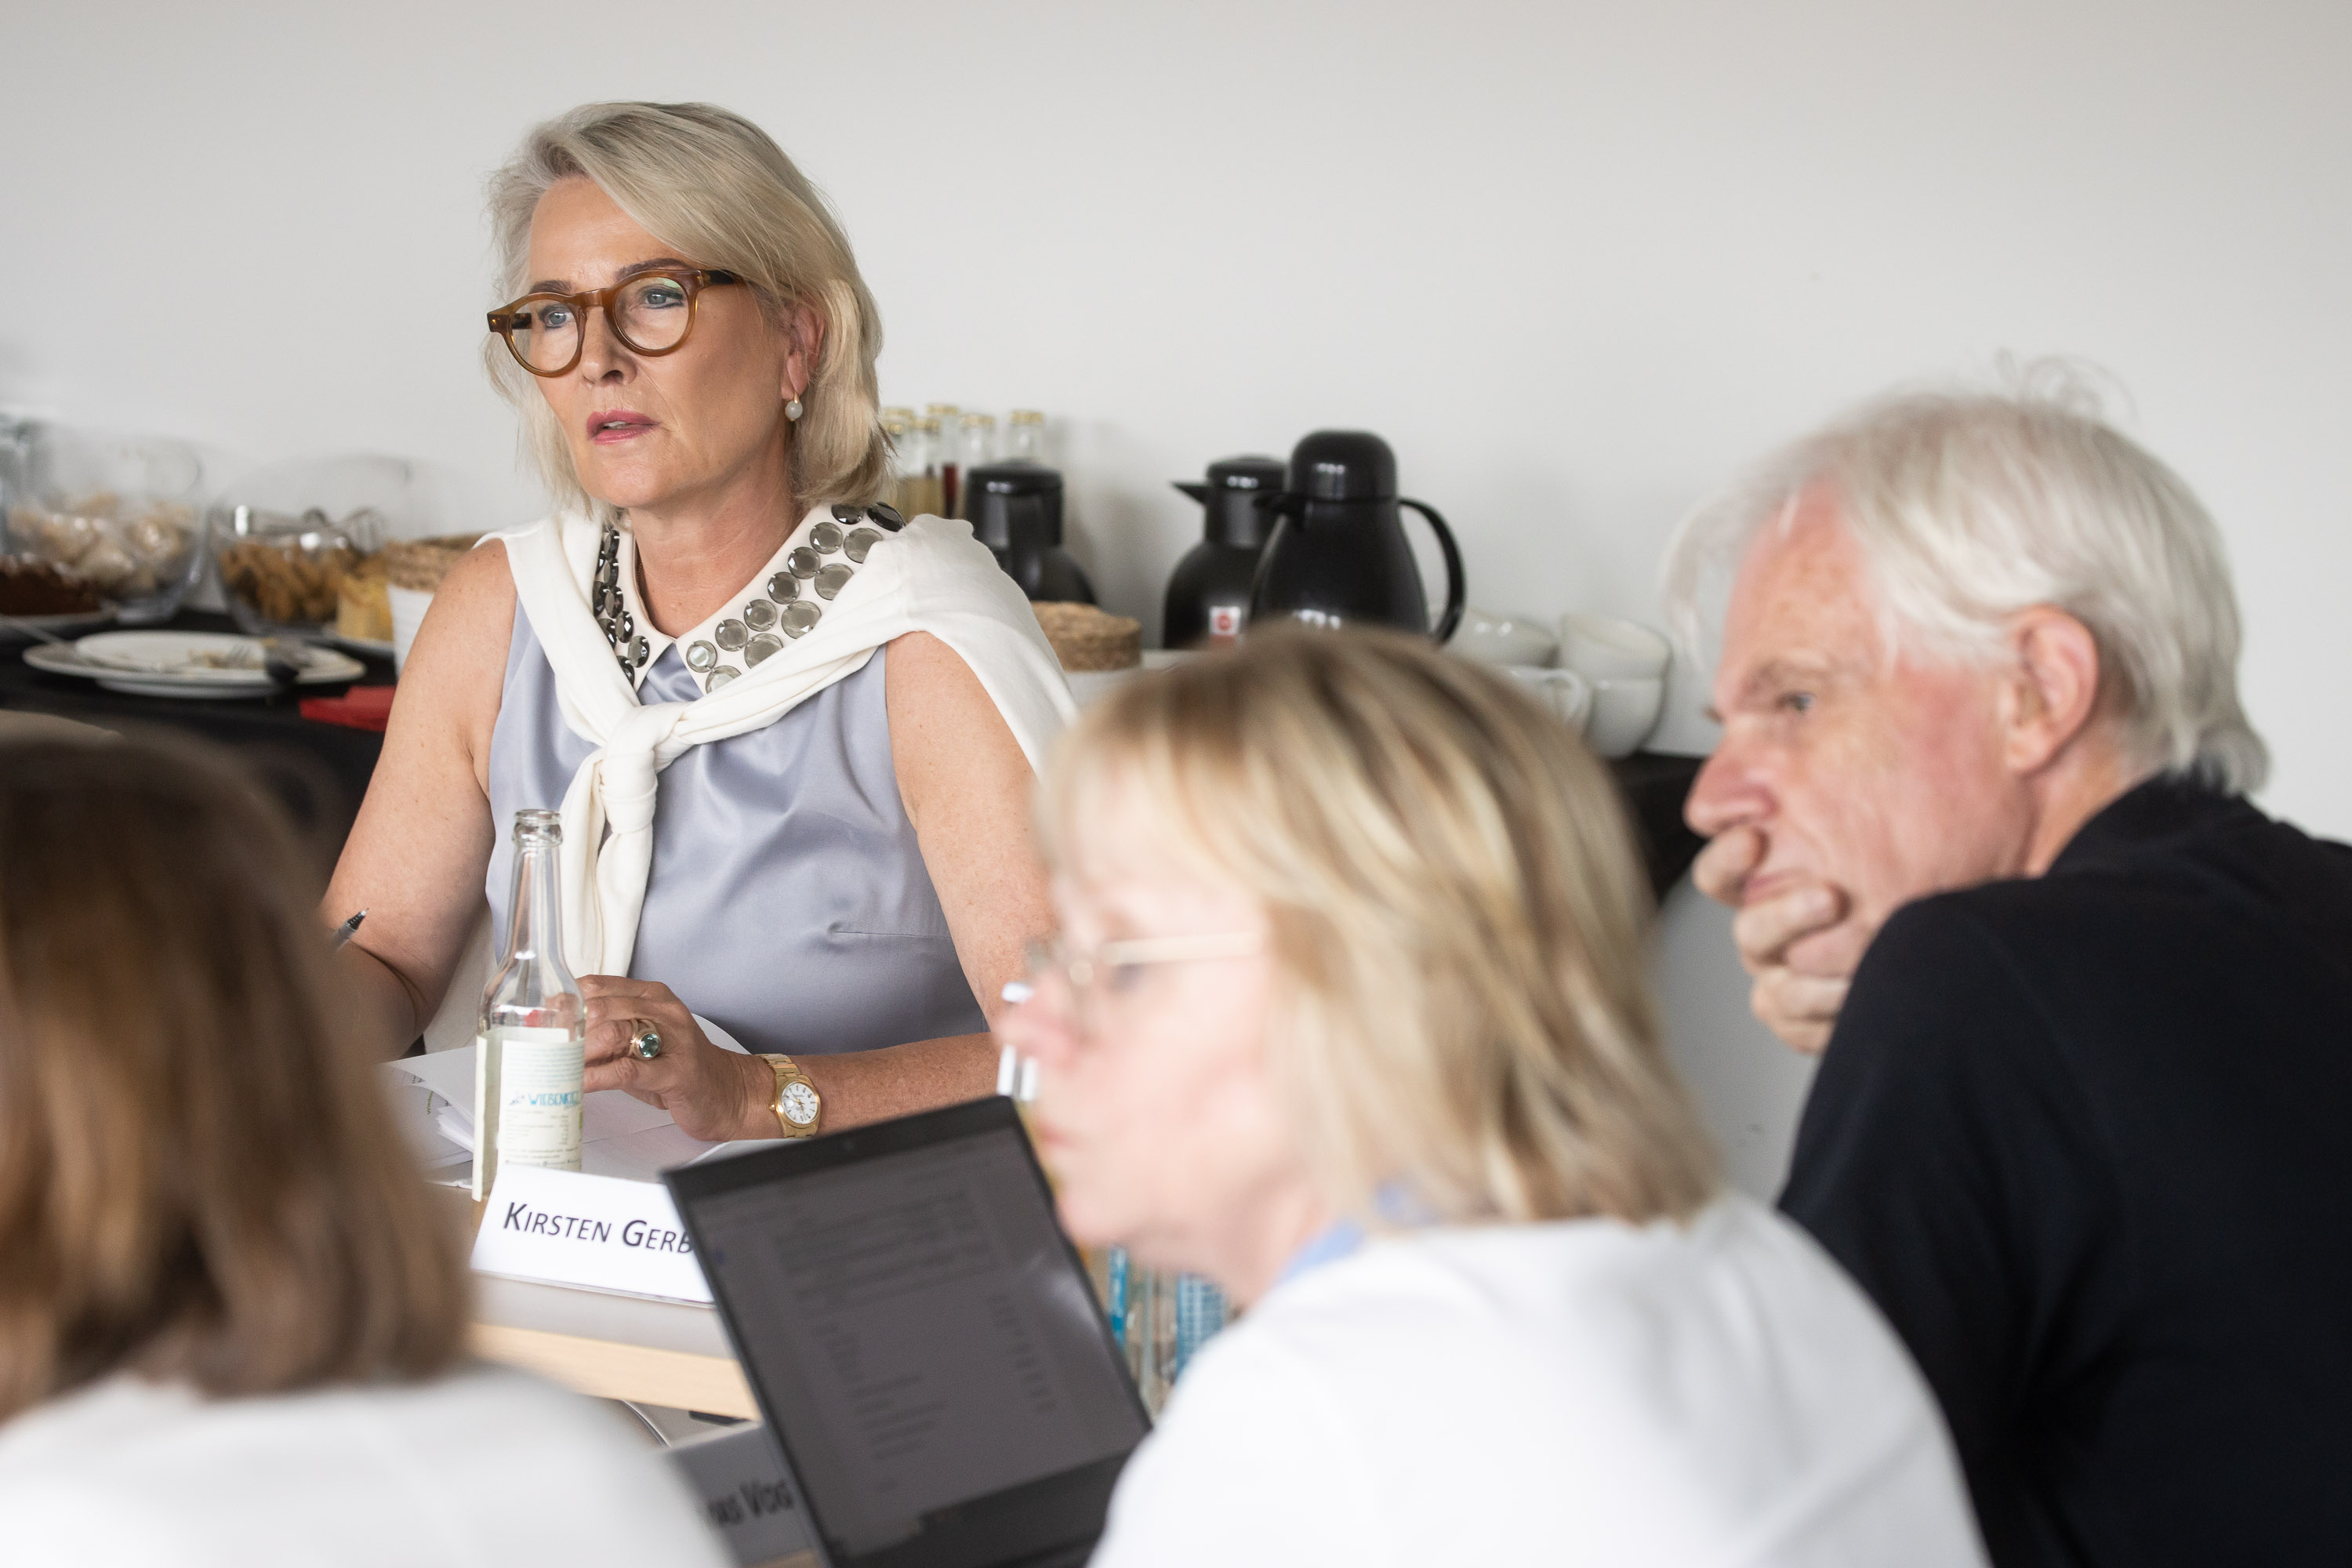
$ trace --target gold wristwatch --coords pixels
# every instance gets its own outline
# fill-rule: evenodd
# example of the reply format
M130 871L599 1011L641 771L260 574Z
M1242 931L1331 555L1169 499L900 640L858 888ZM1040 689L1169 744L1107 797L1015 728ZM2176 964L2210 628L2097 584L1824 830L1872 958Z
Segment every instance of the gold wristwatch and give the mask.
M806 1138L817 1133L822 1115L822 1099L819 1091L788 1056L762 1053L760 1058L774 1070L775 1092L770 1107L776 1115L782 1137L790 1139Z

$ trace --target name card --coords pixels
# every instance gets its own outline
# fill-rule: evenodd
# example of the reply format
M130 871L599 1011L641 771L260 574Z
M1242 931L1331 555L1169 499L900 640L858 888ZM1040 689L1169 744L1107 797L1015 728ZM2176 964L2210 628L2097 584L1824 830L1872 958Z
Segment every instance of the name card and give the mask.
M528 1166L501 1164L484 1213L470 1262L480 1272L658 1299L708 1304L713 1298L666 1187L656 1184Z
M747 1424L719 1434L680 1444L667 1450L667 1456L702 1504L705 1519L743 1568L772 1564L808 1551L810 1541L784 1462L764 1425Z

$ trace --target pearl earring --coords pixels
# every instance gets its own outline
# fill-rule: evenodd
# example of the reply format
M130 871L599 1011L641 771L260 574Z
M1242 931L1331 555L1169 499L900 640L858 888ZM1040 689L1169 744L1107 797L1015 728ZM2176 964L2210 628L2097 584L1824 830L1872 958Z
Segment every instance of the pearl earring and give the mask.
M803 404L795 397L789 400L784 406L785 416L790 421L796 421L801 418L804 411Z

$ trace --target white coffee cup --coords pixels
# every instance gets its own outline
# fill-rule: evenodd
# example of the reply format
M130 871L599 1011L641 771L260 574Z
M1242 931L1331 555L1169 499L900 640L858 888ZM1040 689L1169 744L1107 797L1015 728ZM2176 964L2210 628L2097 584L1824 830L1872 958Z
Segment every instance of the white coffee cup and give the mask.
M1663 678L1671 659L1672 646L1663 634L1633 621L1596 616L1570 614L1560 618L1559 665L1577 670L1591 680Z
M1665 682L1662 676L1603 679L1591 681L1591 716L1585 727L1586 739L1595 753L1604 758L1621 758L1637 750L1657 726L1662 708Z
M1460 626L1445 646L1452 653L1485 663L1513 666L1545 666L1552 663L1559 643L1553 627L1538 617L1522 615L1501 615L1473 606L1465 611Z
M1593 689L1591 683L1574 670L1514 664L1506 669L1568 725L1580 733L1585 732L1592 713Z

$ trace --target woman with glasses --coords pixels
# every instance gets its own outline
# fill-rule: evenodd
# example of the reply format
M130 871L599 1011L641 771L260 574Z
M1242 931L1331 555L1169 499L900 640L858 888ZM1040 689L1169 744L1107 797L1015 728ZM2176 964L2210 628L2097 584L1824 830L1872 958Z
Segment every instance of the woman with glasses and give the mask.
M1071 710L1060 670L1022 595L962 524L902 517L880 501L889 455L876 407L880 324L845 236L814 189L771 139L743 118L702 104L587 105L534 130L490 186L501 280L485 352L559 507L546 521L490 538L447 576L415 638L372 787L329 893L328 918L367 910L346 960L396 1050L441 1005L486 892L501 938L511 872L506 828L521 807L562 809L564 943L589 1005L587 1089L621 1088L668 1109L684 1130L705 1140L803 1134L985 1092L993 1068L986 1013L1049 913L1029 847L1025 804L1035 760ZM697 1012L759 1054L729 1054L709 1043Z
M315 861L254 782L209 748L103 736L0 741L0 1562L106 1568L534 1563L610 1568L654 1563L714 1568L729 1560L670 1467L602 1407L467 1354L469 1283L455 1206L437 1202L402 1142L314 924Z
M1068 1230L1084 1244L1125 1244L1150 1266L1205 1273L1249 1310L1192 1361L1157 1427L1121 1477L1097 1565L1298 1563L1961 1564L1981 1561L1951 1448L1922 1380L1864 1297L1799 1230L1728 1191L1663 1047L1644 977L1645 891L1611 781L1577 739L1501 679L1399 635L1255 633L1245 648L1134 681L1089 711L1056 751L1040 806L1063 931L1003 1028L1037 1069L1034 1124Z

